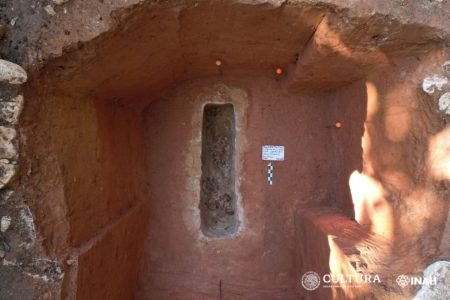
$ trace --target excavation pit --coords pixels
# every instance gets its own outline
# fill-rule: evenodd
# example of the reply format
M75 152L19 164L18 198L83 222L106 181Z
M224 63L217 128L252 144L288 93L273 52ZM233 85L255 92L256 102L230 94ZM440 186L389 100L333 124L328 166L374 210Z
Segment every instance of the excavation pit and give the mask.
M390 247L396 221L393 216L392 200L383 199L369 205L357 202L352 182L369 185L383 176L392 176L392 185L408 185L396 177L400 173L409 178L420 168L416 154L401 150L417 142L425 148L428 140L409 136L411 119L420 116L426 119L431 112L414 85L421 75L415 63L419 57L421 62L440 61L444 56L440 42L432 28L415 24L404 24L381 15L353 16L349 11L305 3L279 6L207 1L196 4L142 4L123 12L116 26L95 39L77 46L51 61L29 81L25 89L27 104L23 119L23 134L28 137L23 152L27 164L22 167L24 195L35 200L33 209L46 252L64 261L65 273L61 294L68 299L330 299L332 290L309 292L300 285L301 274L313 270L324 273L335 271L329 261L340 262L350 272L362 271L351 267L359 242L375 241L381 246L378 255ZM285 145L285 160L274 162L274 184L267 185L267 161L260 160L262 145ZM365 287L352 291L337 289L341 297L383 295L382 286L369 290ZM410 89L411 106L396 95ZM436 223L442 227L444 217L438 215ZM419 135L430 125L425 119ZM449 207L436 200L443 212ZM405 84L400 74L411 77ZM367 181L364 172L372 175ZM387 220L382 227L379 219Z

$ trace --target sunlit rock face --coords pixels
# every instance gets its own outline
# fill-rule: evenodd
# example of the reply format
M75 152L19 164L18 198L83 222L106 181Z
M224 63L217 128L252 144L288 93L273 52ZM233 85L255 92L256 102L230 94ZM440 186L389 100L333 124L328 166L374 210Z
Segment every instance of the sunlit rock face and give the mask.
M414 298L414 300L437 299L443 299L447 298L450 293L450 261L437 261L427 266L423 273L423 278L429 279L429 283L421 287Z

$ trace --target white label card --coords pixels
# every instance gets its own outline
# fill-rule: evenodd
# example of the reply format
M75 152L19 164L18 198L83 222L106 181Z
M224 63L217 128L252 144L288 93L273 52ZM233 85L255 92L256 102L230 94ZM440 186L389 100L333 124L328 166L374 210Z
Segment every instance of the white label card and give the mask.
M269 161L284 161L284 146L266 145L265 144L262 148L262 160Z

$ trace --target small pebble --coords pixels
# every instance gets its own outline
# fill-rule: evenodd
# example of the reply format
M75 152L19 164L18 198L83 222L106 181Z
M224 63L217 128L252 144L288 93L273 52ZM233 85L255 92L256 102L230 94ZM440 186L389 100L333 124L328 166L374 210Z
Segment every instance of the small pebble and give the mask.
M4 233L5 232L8 230L11 224L11 220L12 220L10 216L4 216L1 218L0 227L0 231Z
M54 9L51 5L48 5L44 7L44 9L48 14L52 16L56 15L56 13Z
M10 24L11 26L15 26L16 23L18 19L18 17L13 17L15 18L11 19Z

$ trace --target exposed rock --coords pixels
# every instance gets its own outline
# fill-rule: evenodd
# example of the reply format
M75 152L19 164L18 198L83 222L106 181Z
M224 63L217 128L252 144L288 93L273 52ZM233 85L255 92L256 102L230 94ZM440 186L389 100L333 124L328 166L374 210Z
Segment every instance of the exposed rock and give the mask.
M9 101L0 102L0 124L6 124L15 125L18 123L19 117L23 109L24 103L24 99L22 95L18 95L14 97Z
M70 1L68 0L53 0L54 3L58 5L61 5L66 3Z
M15 17L11 19L10 24L13 28L15 26L18 19L18 17Z
M44 9L48 14L52 16L56 15L56 13L54 9L51 5L48 5L44 7Z
M18 65L8 61L0 59L0 82L2 82L12 84L21 84L26 82L27 80L27 74L23 68Z
M0 227L0 231L4 233L5 232L8 230L11 224L11 217L9 216L4 216L1 218Z
M16 134L16 130L13 128L6 127L4 126L0 126L0 158L3 159L16 159L17 157L17 152L13 143L14 138L15 140Z
M440 91L442 90L444 86L448 84L448 79L444 76L443 76L435 74L431 76L427 76L423 81L422 87L425 92L430 95L434 93L436 89Z
M439 98L438 104L439 106L439 110L443 111L446 114L450 114L450 92L448 92L444 94Z
M450 60L448 61L446 61L442 66L443 71L446 76L450 78Z
M36 258L32 258L21 262L21 267L24 273L32 278L44 280L46 282L54 282L59 281L63 278L64 274L63 269L59 262L47 259Z
M14 191L8 189L4 189L0 191L0 206L3 203L7 202L14 192Z
M16 168L9 160L5 159L0 159L0 188L2 188L6 185L8 184L15 174L16 170Z
M425 278L429 278L431 279L436 278L437 283L434 285L423 285L414 298L414 300L420 300L443 299L450 299L450 261L438 261L428 266L425 270L423 276Z
M20 217L26 229L27 235L28 235L28 239L27 243L30 245L33 244L36 238L36 231L34 223L34 219L32 214L28 206L23 206L20 210Z

